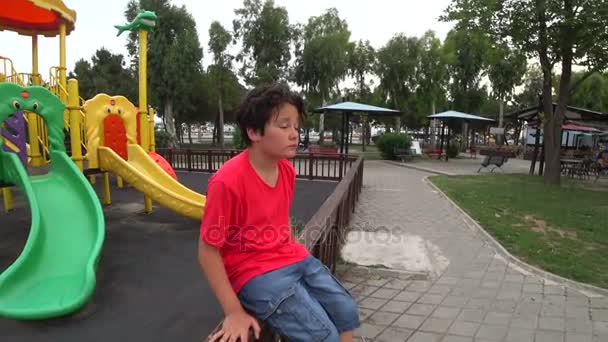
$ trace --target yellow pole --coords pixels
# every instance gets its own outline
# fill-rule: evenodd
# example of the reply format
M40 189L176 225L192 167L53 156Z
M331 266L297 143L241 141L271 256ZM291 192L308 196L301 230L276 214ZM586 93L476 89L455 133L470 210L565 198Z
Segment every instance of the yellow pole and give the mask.
M39 136L38 127L38 118L37 114L31 112L27 112L28 124L28 129L30 149L31 164L34 166L40 166L44 164L40 150L40 146L38 140ZM32 72L33 76L32 81L34 85L38 84L38 54L37 35L32 35Z
M66 25L63 21L60 25L60 63L60 83L63 89L67 89L66 76Z
M103 180L103 204L105 205L109 205L111 204L111 200L110 185L109 176L108 172L103 172L102 178Z
M141 147L146 151L149 151L148 140L147 120L146 115L147 117L147 31L143 30L139 30L139 99L140 121ZM148 196L144 195L145 209L145 213L152 213L152 201Z
M13 199L12 193L10 188L2 188L2 189L4 204L5 211L8 212L14 208Z
M66 77L66 26L65 22L61 22L59 29L59 54L59 85L57 93L58 93L60 99L63 103L67 103L68 99L66 98L66 94L64 94L63 90L67 90ZM67 109L64 113L64 122L71 122L71 114Z
M116 176L117 183L117 187L120 189L122 189L124 187L124 183L122 177L118 176Z
M154 120L155 112L153 108L150 108L149 113L149 124L150 132L149 130L150 150L151 152L155 152L155 131Z
M141 29L139 32L139 99L140 121L141 146L144 150L149 151L149 144L147 118L147 108L148 110L147 101L147 31Z
M40 84L39 76L38 55L38 42L37 35L33 35L32 38L32 85L36 85Z
M79 95L78 82L75 78L68 81L68 105L70 125L70 135L72 159L80 170L83 171L83 158L81 146L82 145L81 128L80 126L81 122L81 115L79 103Z

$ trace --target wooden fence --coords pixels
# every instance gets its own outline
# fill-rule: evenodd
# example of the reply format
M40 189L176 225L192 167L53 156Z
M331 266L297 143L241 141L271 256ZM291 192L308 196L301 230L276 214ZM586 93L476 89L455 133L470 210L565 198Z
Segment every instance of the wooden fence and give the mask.
M354 156L350 156L342 154L300 153L290 160L294 166L297 177L313 180L329 180L340 181L346 172L353 164L358 159ZM165 158L172 166L176 170L207 172L211 173L215 172L228 160L240 152L237 150L202 150L180 149L158 149L156 152Z

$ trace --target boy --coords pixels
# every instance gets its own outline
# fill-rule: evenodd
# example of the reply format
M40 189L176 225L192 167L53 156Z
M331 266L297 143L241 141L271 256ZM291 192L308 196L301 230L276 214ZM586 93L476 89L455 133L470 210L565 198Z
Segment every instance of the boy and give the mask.
M237 119L242 135L248 146L243 152L229 160L209 181L206 206L202 221L198 257L202 268L225 313L225 319L219 332L211 338L216 341L246 341L250 327L258 339L260 330L256 318L265 322L273 329L293 342L302 341L353 341L352 331L359 326L357 305L353 298L320 261L310 255L304 246L293 240L289 221L289 214L295 183L295 170L287 159L295 156L298 146L299 130L304 114L303 100L282 84L273 84L255 89L248 94L237 114Z

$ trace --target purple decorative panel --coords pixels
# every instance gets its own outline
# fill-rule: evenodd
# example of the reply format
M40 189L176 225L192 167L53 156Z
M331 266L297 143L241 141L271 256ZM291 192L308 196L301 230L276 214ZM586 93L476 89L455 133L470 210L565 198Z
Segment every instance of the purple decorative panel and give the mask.
M26 129L25 125L24 114L22 111L18 111L7 118L4 122L4 126L1 130L1 136L7 141L9 141L18 148L18 152L14 150L5 143L3 144L3 148L5 151L17 153L20 159L25 165L27 162L26 135Z

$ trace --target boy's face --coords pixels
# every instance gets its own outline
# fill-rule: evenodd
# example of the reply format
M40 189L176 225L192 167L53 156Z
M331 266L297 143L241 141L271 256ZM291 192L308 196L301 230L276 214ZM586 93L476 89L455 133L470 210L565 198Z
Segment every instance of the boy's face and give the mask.
M299 139L299 132L300 124L299 115L296 107L290 104L285 104L278 108L278 113L272 116L265 126L263 135L252 130L248 132L253 144L260 148L271 158L276 159L282 159L291 158L296 156Z

